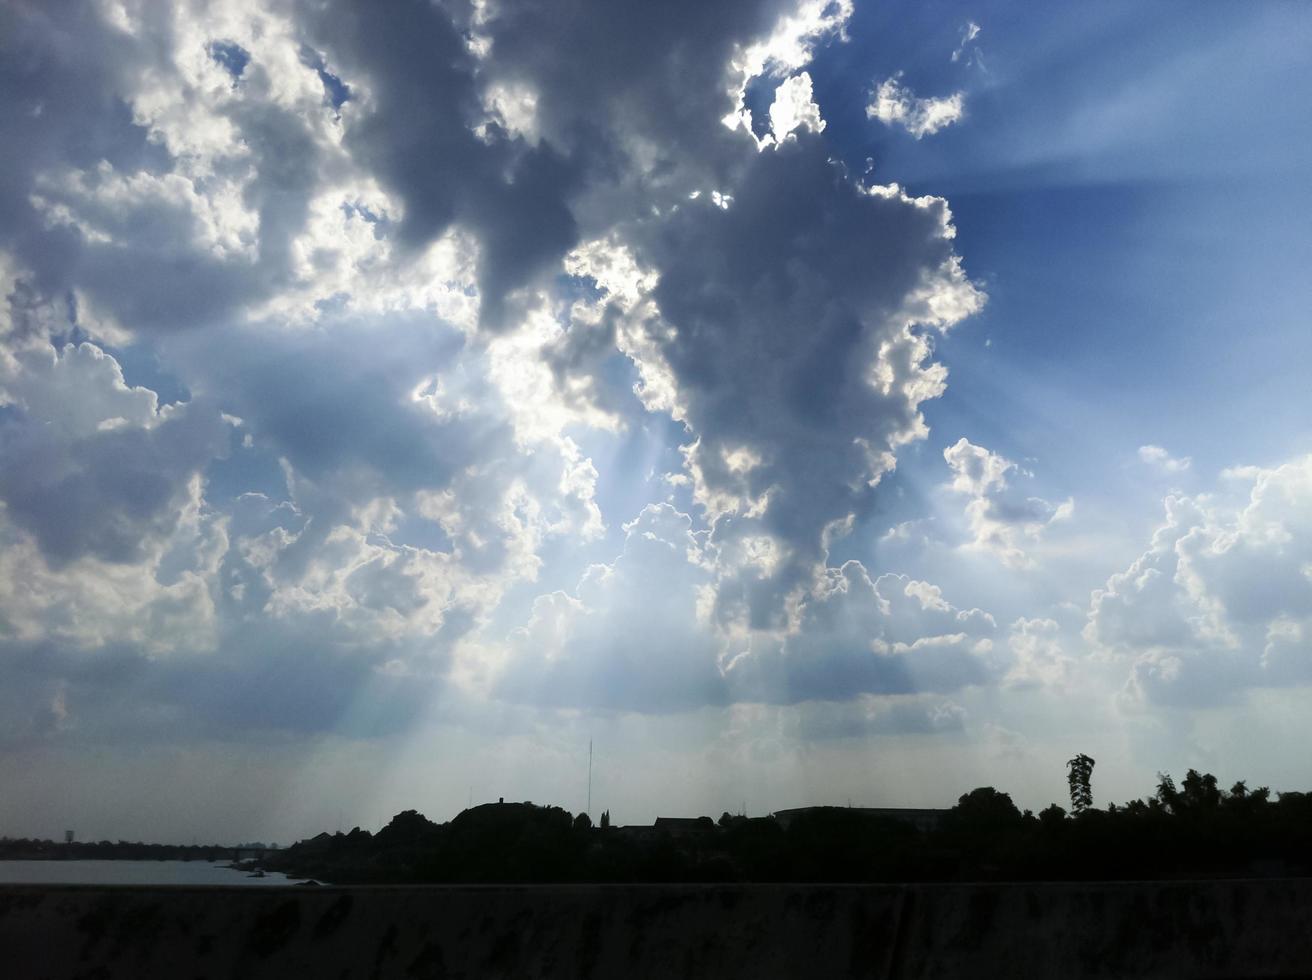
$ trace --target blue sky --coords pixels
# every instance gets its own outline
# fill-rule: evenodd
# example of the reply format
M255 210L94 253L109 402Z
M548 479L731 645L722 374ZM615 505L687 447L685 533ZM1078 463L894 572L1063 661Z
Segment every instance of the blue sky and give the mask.
M1296 5L1170 4L1094 4L1075 10L980 9L970 22L990 21L971 46L979 61L950 63L941 53L959 29L963 11L951 3L859 7L849 29L851 43L830 45L811 69L828 118L853 120L836 138L850 166L872 156L881 178L949 197L960 250L990 293L990 305L942 351L954 374L951 388L927 411L940 429L965 426L988 444L1042 455L1064 467L1079 463L1071 441L1103 428L1119 439L1167 442L1218 468L1245 454L1266 461L1306 450L1307 395L1298 365L1306 362L1309 239L1303 226L1312 123L1287 110L1307 91L1302 59L1307 14ZM929 139L856 123L864 111L850 78L878 74L893 62L905 63L908 80L927 95L968 91L967 118ZM1042 426L1034 409L983 413L972 400L1031 399L1050 406L1062 391L1071 399ZM1101 468L1111 444L1091 446ZM904 35L913 22L924 34L909 44ZM1094 482L1091 468L1070 474L1082 483Z
M1302 3L1016 4L771 0L689 3L406 2L373 19L346 3L102 3L8 6L0 16L0 139L13 148L0 170L0 647L0 834L293 840L342 821L372 828L403 807L449 817L474 797L546 800L581 810L587 743L598 746L594 802L619 820L832 802L945 806L976 785L997 785L1034 809L1063 796L1065 759L1093 754L1100 802L1146 793L1157 773L1195 766L1280 789L1305 788L1306 694L1312 675L1312 402L1307 383L1312 135L1305 65L1312 15Z

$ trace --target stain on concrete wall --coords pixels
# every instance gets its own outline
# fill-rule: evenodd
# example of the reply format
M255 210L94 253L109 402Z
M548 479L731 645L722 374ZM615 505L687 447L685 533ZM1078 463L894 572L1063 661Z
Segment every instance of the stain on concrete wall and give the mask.
M321 976L357 980L375 978L624 977L749 978L800 977L923 978L1312 977L1312 879L1242 881L869 886L775 885L532 886L373 888L0 887L0 964L4 975L27 978L272 978Z

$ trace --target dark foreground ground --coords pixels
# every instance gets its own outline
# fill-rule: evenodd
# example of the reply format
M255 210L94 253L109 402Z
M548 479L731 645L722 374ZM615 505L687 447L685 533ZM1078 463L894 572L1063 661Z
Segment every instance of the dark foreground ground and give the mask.
M586 977L600 978L945 977L1077 978L1081 977L1312 978L1312 878L1133 883L1044 883L961 885L747 885L196 888L191 887L0 887L0 975L16 978L421 978Z

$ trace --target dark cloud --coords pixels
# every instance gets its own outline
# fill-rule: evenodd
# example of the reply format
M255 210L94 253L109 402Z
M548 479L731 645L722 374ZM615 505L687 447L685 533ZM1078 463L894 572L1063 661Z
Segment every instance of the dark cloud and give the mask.
M700 185L727 183L742 161L743 137L729 133L721 120L734 110L730 64L738 48L767 36L790 4L777 0L736 0L713 4L684 0L655 5L635 0L557 4L546 0L514 0L496 4L484 29L493 44L484 72L494 83L526 85L536 96L537 126L545 138L585 169L598 199L591 207L614 202L618 191L629 211L604 215L603 224L645 213L654 204L663 207ZM591 234L604 229L587 220ZM640 188L642 200L631 196Z
M117 363L90 344L56 353L49 348L28 358L29 373L16 387L17 405L0 424L0 497L9 520L33 534L47 562L57 567L87 554L117 564L139 561L173 531L190 491L189 483L210 460L226 452L230 431L211 402L196 401L157 410L153 392L125 387Z
M796 627L786 635L758 634L749 650L729 660L729 643L718 635L703 596L715 581L703 540L691 532L691 520L667 505L650 506L627 528L624 552L613 564L591 568L572 595L556 593L538 598L529 624L511 636L512 656L502 668L498 691L504 697L546 705L599 707L660 713L734 702L793 704L813 701L854 702L866 695L919 695L951 692L994 681L997 671L990 658L996 625L986 612L954 608L933 585L890 574L873 581L858 561L827 571L823 586L803 598ZM837 709L854 725L859 716L870 730L935 730L960 723L947 716L934 723L922 707L886 707L872 713L865 709Z
M388 658L405 652L380 645L368 650L345 648L303 622L293 629L234 634L225 648L213 653L179 650L166 658L152 658L131 647L118 644L90 650L72 650L53 644L0 643L8 680L0 697L0 743L8 747L51 739L80 744L191 739L255 740L327 733L369 738L405 732L416 724L440 687L440 675L434 671L394 673L383 666Z
M444 488L454 472L470 465L496 443L505 444L510 432L496 421L494 406L476 418L440 418L427 403L412 396L426 378L452 373L465 342L459 333L428 317L399 318L385 329L342 320L301 331L254 328L181 340L171 348L174 359L192 387L220 401L226 411L241 418L254 440L275 450L303 479L338 487L343 497L362 504L372 496ZM477 392L480 407L494 396L485 390Z
M340 525L356 525L358 511L383 500L400 508L396 518L426 519L457 555L466 572L478 576L509 574L532 532L506 511L514 505L506 497L517 480L535 489L546 517L564 519L558 492L560 459L545 448L529 456L519 450L506 407L484 373L487 366L459 333L425 316L395 317L387 324L340 321L302 332L252 331L180 340L171 349L193 389L210 392L226 411L238 417L254 445L284 460L298 515L308 523L279 555L280 575L299 575Z
M737 183L725 188L727 206L704 195L627 232L640 266L653 272L658 315L639 307L630 326L630 355L669 375L678 413L690 429L689 465L714 524L713 540L731 557L752 536L767 535L778 544L779 557L769 574L725 575L719 592L722 618L745 619L756 629L776 628L782 621L785 595L812 579L825 554L828 529L869 508L877 482L901 445L924 435L919 405L940 391L943 373L933 362L928 329L945 327L974 309L980 300L957 266L945 202L935 199L912 200L894 189L869 192L830 159L821 139L808 135L751 155Z
M198 323L248 298L254 290L249 269L219 262L193 244L194 216L174 200L159 198L145 203L101 200L99 217L107 219L113 242L90 236L78 223L79 206L53 217L48 206L68 208L71 175L81 174L80 189L95 193L111 175L159 177L172 171L176 161L133 110L132 100L141 71L156 60L157 52L103 21L91 5L58 2L50 4L8 4L0 13L0 138L10 149L0 167L0 240L33 273L35 289L44 297L57 297L75 287L95 298L101 308L135 327L174 327Z
M947 603L933 586L889 574L873 582L860 562L850 561L840 569L827 569L822 586L803 598L796 628L785 637L742 656L729 668L728 679L737 697L788 704L811 700L847 701L866 694L899 695L952 692L995 679L988 657L995 625L991 617L979 610L959 610Z
M478 271L482 323L499 329L513 325L512 313L520 307L505 305L509 294L549 273L576 239L575 222L567 200L578 178L573 169L550 145L531 146L496 125L477 131L486 115L476 75L478 64L464 31L446 6L414 0L392 6L386 17L353 3L306 5L305 25L312 45L326 52L345 77L369 88L368 107L355 110L345 137L355 159L375 174L403 202L404 216L397 228L398 240L413 250L426 246L457 223L474 234L479 244Z
M343 76L369 86L369 107L352 118L346 138L353 151L405 204L399 237L413 248L428 244L456 223L473 233L479 244L478 275L484 325L505 329L522 309L515 292L550 275L573 244L685 197L692 188L732 184L752 142L741 132L731 132L721 121L736 108L731 61L743 47L766 36L790 5L780 0L735 0L729 3L549 2L506 0L476 14L469 6L408 0L380 18L355 4L307 3L299 7L309 40ZM497 108L500 97L522 99L534 131L521 133Z
M353 2L301 4L301 23L312 45L328 54L328 61L348 82L369 87L369 109L357 106L347 137L359 159L400 195L406 212L399 229L401 239L412 246L427 245L455 220L469 184L499 162L471 130L479 116L479 102L473 79L474 59L446 6L419 0L406 0L391 7L386 16Z

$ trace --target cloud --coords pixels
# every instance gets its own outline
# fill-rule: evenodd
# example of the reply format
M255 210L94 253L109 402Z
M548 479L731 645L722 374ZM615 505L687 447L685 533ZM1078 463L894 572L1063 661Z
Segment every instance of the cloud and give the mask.
M955 63L959 61L966 52L967 48L974 42L981 32L981 26L973 21L969 21L961 32L961 41L950 57L951 62Z
M1073 659L1065 653L1061 637L1061 628L1057 622L1048 618L1028 618L1020 617L1009 628L1008 645L1014 658L1005 676L1005 684L1012 687L1062 689L1066 688L1073 669Z
M1174 457L1162 447L1150 444L1138 447L1138 456L1141 461L1148 465L1159 469L1167 473L1180 473L1188 470L1192 464L1192 458L1187 456L1179 458Z
M838 569L827 569L823 581L801 600L795 628L773 642L760 637L761 648L748 651L730 661L726 673L742 699L789 703L816 700L845 701L865 694L910 695L951 692L993 680L989 657L995 625L993 618L979 609L961 610L944 600L938 587L889 573L873 581L861 562L849 561Z
M159 408L154 391L126 386L118 363L96 346L86 343L58 351L44 344L17 353L0 377L0 403L10 410L0 420L0 453L6 464L0 471L0 499L7 519L33 535L47 561L58 567L86 554L115 563L134 563L172 532L202 466L227 451L228 427L213 404L202 400Z
M0 362L0 537L1 657L14 665L14 696L47 699L62 691L63 722L39 730L70 738L111 738L169 731L224 739L258 728L367 734L411 725L445 680L454 646L487 618L511 584L538 576L543 542L565 535L584 541L601 531L593 493L596 473L567 437L520 430L485 348L429 318L399 318L291 329L277 323L188 333L158 346L190 400L162 404L155 390L126 382L120 361L92 343L55 349L36 334L8 345ZM43 331L59 332L60 309L38 306ZM38 730L23 722L10 735L26 738ZM131 703L131 715L109 705ZM296 692L281 701L274 688Z
M1301 642L1312 620L1312 525L1307 517L1312 496L1312 458L1300 458L1272 468L1253 468L1246 499L1229 494L1167 497L1165 522L1155 530L1150 546L1128 569L1115 575L1092 594L1084 637L1104 655L1125 658L1131 665L1130 693L1141 700L1190 705L1223 702L1251 687L1305 684L1312 680L1306 645Z
M290 279L290 243L304 225L307 205L334 166L342 167L334 112L323 104L321 83L314 71L297 60L293 25L276 11L180 4L157 8L67 8L36 13L37 8L7 8L5 37L33 56L6 55L5 103L25 108L5 116L5 140L25 150L8 158L0 176L9 246L29 268L42 296L76 288L105 316L138 330L172 330L211 323L267 298ZM237 80L208 42L223 40L249 58Z
M820 114L819 106L813 101L812 82L809 73L804 72L784 81L776 90L775 97L769 111L771 130L776 140L784 140L795 130L803 128L816 133L824 132L826 124Z
M549 781L541 749L565 759L593 724L629 732L628 755L675 775L694 763L777 781L776 806L816 771L870 774L862 739L897 739L897 766L929 771L949 741L965 779L964 730L1028 764L1079 688L1086 724L1105 708L1213 705L1308 684L1308 463L1230 468L1202 494L1172 493L1153 537L1105 564L1118 539L1099 519L1114 504L1121 527L1137 520L1133 499L1099 495L1058 535L1072 505L1030 486L1026 463L964 440L926 461L932 401L947 391L950 338L986 303L946 202L846 169L850 119L818 99L851 83L846 31L865 32L850 0L496 0L395 0L384 14L351 0L180 0L169 3L0 3L0 639L0 745L28 752L13 768L43 775L39 793L98 795L101 750L152 768L119 791L135 807L144 781L177 775L191 750L225 767L276 742L306 780L330 784L353 752L388 760L402 735L430 765L436 725L447 753L507 778ZM955 84L926 99L901 75L866 77L868 117L923 138L964 119L970 87ZM979 23L950 22L960 41L929 52L981 70ZM1188 458L1145 445L1144 473L1194 474ZM319 797L295 786L284 796L312 821ZM995 558L1027 574L979 575ZM916 792L946 792L952 766ZM35 807L20 792L0 817Z
M738 44L730 63L731 77L730 94L735 104L734 110L721 119L726 127L752 133L752 116L746 105L748 87L753 80L764 76L781 77L806 66L811 61L814 49L820 41L835 38L840 41L846 41L846 26L854 11L853 0L804 0L791 11L780 16L766 35L757 37L746 45Z
M877 714L900 729L940 730L940 723L930 724L916 699L930 693L948 693L997 679L991 656L996 625L993 617L979 609L959 609L945 600L937 586L889 573L873 581L859 561L826 571L823 583L800 599L796 625L786 634L757 634L750 650L736 653L712 616L715 581L705 536L692 533L692 519L667 505L647 507L626 529L624 552L612 563L590 567L573 594L558 592L537 598L529 621L511 635L510 656L498 671L494 689L503 697L551 706L598 707L660 713L733 703L797 704L810 701L848 702L868 696L883 696Z
M829 566L829 549L871 512L902 448L927 434L920 406L944 390L934 340L984 304L955 251L947 202L858 181L833 159L807 65L821 42L842 39L851 3L675 3L438 5L408 0L378 20L345 3L286 2L5 8L0 17L6 158L0 166L0 264L7 310L0 327L0 595L5 597L0 653L15 668L15 698L46 706L17 729L91 739L172 730L222 739L253 730L382 732L413 724L439 690L492 677L505 699L655 712L745 701L918 697L987 681L990 621L948 606L928 585L885 581L859 565ZM638 431L661 443L651 485L622 500L611 486ZM748 85L778 78L767 142L743 125ZM923 706L881 707L862 724L937 731L958 715L928 724Z
M981 446L974 445L963 437L942 453L953 475L950 487L953 492L967 497L966 512L974 538L973 546L993 551L1009 566L1024 567L1029 561L1022 546L1026 538L1037 541L1051 524L1068 518L1074 509L1072 499L1056 506L1041 498L1023 495L1013 484L1014 476L1030 476L1013 462Z
M560 591L537 598L529 622L510 636L510 658L495 687L502 697L548 705L583 706L645 711L672 711L726 703L728 693L718 665L718 644L701 599L709 577L701 556L704 542L692 534L690 518L667 505L651 505L625 527L624 550L612 563L590 567L572 595Z
M837 705L830 703L805 703L797 705L788 719L792 737L808 743L840 739L864 740L874 737L893 735L930 735L963 731L966 710L952 700L931 696L920 698L886 698L867 696Z
M908 197L896 188L864 189L829 159L822 142L809 134L751 156L739 182L725 188L732 200L718 204L701 196L658 218L624 229L627 264L599 257L616 253L615 243L575 255L573 269L601 286L586 322L613 321L617 346L633 361L640 377L638 392L650 411L667 411L689 429L684 454L695 498L712 525L712 541L722 573L717 588L717 617L757 630L781 627L788 594L809 585L823 560L826 540L871 503L878 480L894 465L896 450L926 432L918 407L942 391L943 369L932 361L929 334L947 329L983 304L951 248L950 214L941 199Z
M945 97L920 98L902 83L900 72L879 83L873 94L873 98L866 108L866 117L878 120L888 126L899 126L918 139L931 135L950 125L958 122L965 116L965 96L961 91Z

